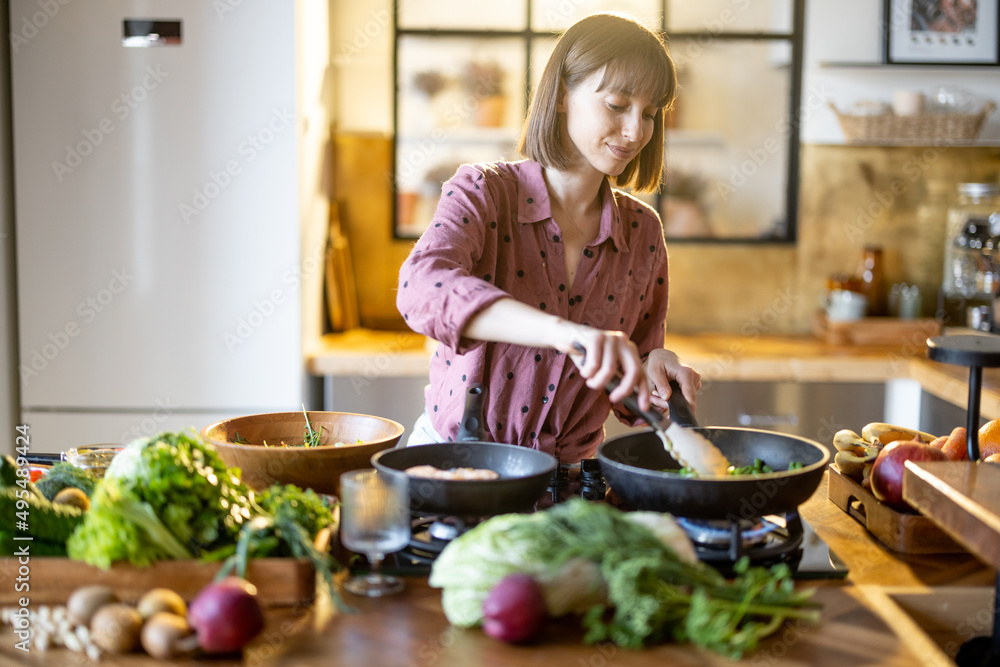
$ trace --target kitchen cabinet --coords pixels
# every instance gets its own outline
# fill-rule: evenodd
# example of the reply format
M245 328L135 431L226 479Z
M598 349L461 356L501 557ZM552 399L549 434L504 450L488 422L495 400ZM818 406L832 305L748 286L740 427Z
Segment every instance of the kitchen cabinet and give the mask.
M860 429L866 423L882 420L885 412L884 383L784 382L716 382L703 389L703 397L699 399L699 420L707 425L719 425L758 428L807 437L825 444L831 440L834 433L842 428Z
M324 381L323 410L375 415L399 422L405 429L402 440L403 444L411 433L414 423L424 409L424 389L428 382L427 377L398 377L373 375L368 377L362 375L351 377L327 377Z

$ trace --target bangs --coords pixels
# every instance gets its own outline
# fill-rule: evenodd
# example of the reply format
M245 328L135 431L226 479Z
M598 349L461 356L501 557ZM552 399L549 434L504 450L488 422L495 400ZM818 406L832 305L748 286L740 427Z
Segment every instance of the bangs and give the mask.
M574 87L596 71L604 70L599 90L608 89L631 96L640 95L647 97L659 108L667 108L672 102L676 92L676 70L665 45L659 35L635 22L613 15L594 15L580 22L581 30L576 40L567 52L560 75L569 87Z
M639 44L628 53L618 53L608 61L598 90L607 89L630 96L641 96L648 97L656 107L665 108L672 103L675 93L675 74L669 59L663 57L662 47L659 47L659 53L653 52Z

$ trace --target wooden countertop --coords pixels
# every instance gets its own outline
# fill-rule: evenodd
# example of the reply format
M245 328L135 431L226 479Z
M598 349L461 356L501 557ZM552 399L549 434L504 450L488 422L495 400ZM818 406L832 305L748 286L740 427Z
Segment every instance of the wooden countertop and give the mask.
M539 643L528 647L509 646L490 639L477 629L461 630L450 627L440 607L440 591L428 587L424 578L408 577L405 592L385 599L349 599L362 613L335 616L317 627L317 614L312 608L271 610L266 630L243 655L243 660L186 661L186 665L289 667L349 665L440 667L478 665L612 665L623 667L653 664L700 665L732 665L731 661L690 646L663 645L640 651L627 651L611 646L587 646L582 643L582 634L576 619L562 619L552 623ZM817 586L816 600L822 603L822 622L816 626L788 624L743 659L746 664L839 666L849 664L918 665L909 637L900 638L870 606L868 591L892 586L922 591L935 586L989 587L994 580L994 572L966 554L907 556L887 552L857 523L827 499L826 479L799 511L851 570L845 581L801 582L800 586ZM74 664L75 657L61 651L25 655L13 649L13 640L8 629L0 646L0 666ZM152 667L163 664L141 655L103 657L101 665L108 667Z

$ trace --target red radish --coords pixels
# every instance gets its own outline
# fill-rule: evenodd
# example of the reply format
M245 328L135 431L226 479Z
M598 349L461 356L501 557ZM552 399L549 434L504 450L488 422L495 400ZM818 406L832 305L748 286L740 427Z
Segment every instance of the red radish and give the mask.
M483 603L483 631L492 638L511 643L527 642L536 637L544 626L548 615L544 597L540 585L528 574L511 574L504 577L491 591Z
M236 577L228 577L219 582L207 586L199 592L188 609L188 622L197 634L199 646L206 653L213 654L232 653L240 650L264 629L264 615L256 599L256 588L246 580Z

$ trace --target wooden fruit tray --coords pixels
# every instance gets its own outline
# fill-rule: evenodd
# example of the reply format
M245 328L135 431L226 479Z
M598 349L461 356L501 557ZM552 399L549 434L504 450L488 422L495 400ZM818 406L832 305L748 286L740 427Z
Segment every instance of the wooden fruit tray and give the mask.
M813 335L830 344L845 345L892 345L909 343L922 348L927 338L939 335L941 331L941 324L935 318L904 319L885 317L868 317L852 321L829 321L824 311L820 310L814 312L812 320L812 329Z
M929 519L919 514L900 513L880 501L853 479L841 473L835 465L829 465L829 476L828 497L837 506L856 520L889 549L900 553L915 554L944 553L962 553L966 551L942 531Z
M163 561L141 569L128 564L116 564L106 571L79 561L57 557L29 557L23 571L17 557L0 558L0 580L8 583L0 588L0 606L16 604L19 597L28 597L32 604L64 604L72 591L83 585L101 584L110 586L121 600L134 603L152 587L171 588L189 602L205 586L213 580L222 564L193 560ZM269 607L290 606L309 603L314 598L316 579L314 568L307 560L288 558L266 558L250 560L245 577L256 586L258 599L262 605ZM15 583L20 575L31 589L19 592Z

